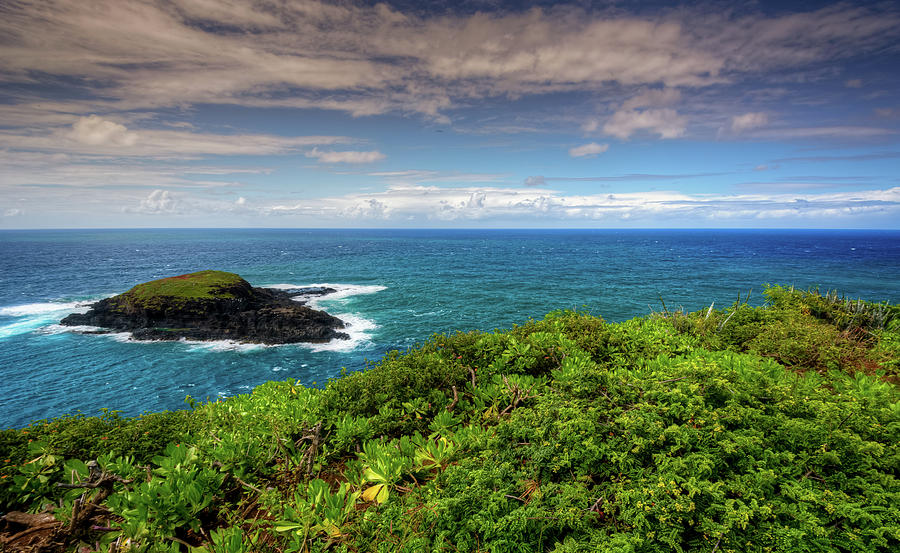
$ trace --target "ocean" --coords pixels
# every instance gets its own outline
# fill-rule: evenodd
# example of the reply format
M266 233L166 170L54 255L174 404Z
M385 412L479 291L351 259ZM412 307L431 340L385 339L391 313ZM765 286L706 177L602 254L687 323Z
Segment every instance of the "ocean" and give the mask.
M359 371L388 351L409 349L437 333L508 328L558 309L580 309L618 322L661 309L660 297L672 308L726 307L752 289L750 302L760 304L766 283L839 290L849 297L900 302L900 231L796 230L306 230L168 229L164 230L92 230L0 231L0 428L26 426L30 421L79 412L95 416L102 407L133 415L148 411L185 408L185 396L206 400L246 393L265 381L293 378L305 385L320 386L344 370ZM233 343L135 342L126 334L84 335L57 324L65 315L141 282L206 269L236 272L254 285L285 288L327 284L338 292L318 299L316 305L349 323L350 340L314 345L265 346Z

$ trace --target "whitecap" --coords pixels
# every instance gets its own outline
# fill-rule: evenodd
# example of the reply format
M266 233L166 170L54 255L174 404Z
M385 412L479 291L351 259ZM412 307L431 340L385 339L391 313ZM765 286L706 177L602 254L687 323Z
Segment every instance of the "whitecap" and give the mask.
M7 306L0 308L0 316L12 317L21 319L12 323L0 327L0 338L5 338L35 331L52 323L56 323L66 314L79 311L84 312L94 302L46 302Z
M278 284L262 286L268 288L282 290L293 290L313 288L330 288L336 290L334 292L308 298L311 305L323 300L329 301L345 299L354 296L372 294L386 289L386 286L375 285L335 284L331 283L313 283L304 285L290 284Z
M350 336L349 339L334 339L326 343L320 344L298 344L308 348L314 352L322 352L326 351L337 352L349 352L363 345L371 343L371 336L369 331L374 330L378 326L375 322L354 314L342 314L338 313L333 315L345 322L345 328L338 330Z
M0 308L0 315L14 317L22 317L55 313L63 311L74 311L84 307L85 310L94 302L90 301L82 301L78 302L47 302L8 306Z
M29 320L21 321L0 327L0 338L5 338L21 334L25 334L33 331L45 325L50 320L44 319L31 319Z
M58 324L50 324L37 329L40 334L52 335L68 333L98 335L119 342L138 342L132 338L131 332L113 332L101 327L86 325L80 325L66 326Z
M39 329L39 333L52 335L70 332L79 333L105 333L104 328L87 325L82 325L66 326L58 324L51 324Z
M107 337L117 342L124 343L124 342L137 343L141 343L141 341L135 340L130 332L115 332L111 333L104 333L99 335ZM144 343L150 343L149 341Z
M452 311L448 309L439 309L431 311L425 312L420 313L412 309L408 309L405 311L413 317L417 318L426 317L430 317L439 316L447 314Z
M216 352L222 352L231 351L240 353L265 349L273 346L265 344L240 342L232 340L201 341L181 339L177 342L190 345L189 351L200 351L202 350Z

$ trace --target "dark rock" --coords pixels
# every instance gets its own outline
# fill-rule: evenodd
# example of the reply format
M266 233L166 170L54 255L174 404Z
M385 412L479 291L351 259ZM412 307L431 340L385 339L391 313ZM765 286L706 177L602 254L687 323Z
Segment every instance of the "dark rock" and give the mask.
M285 291L251 287L246 281L231 273L205 271L142 284L123 294L102 300L94 304L87 313L68 315L60 324L71 326L90 325L114 331L129 331L136 340L175 340L182 339L206 341L225 340L270 344L281 344L301 342L323 343L335 339L348 339L347 334L337 331L345 326L341 320L322 311L312 309L293 299L298 290ZM332 289L316 289L298 293L305 297L330 293Z
M304 287L300 288L295 288L283 291L286 293L295 301L300 303L305 304L312 298L331 294L337 292L336 289L328 287Z

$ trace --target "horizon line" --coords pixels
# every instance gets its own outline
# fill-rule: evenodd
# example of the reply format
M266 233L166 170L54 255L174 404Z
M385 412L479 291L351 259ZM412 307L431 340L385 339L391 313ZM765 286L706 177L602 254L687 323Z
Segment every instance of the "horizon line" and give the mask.
M830 231L900 231L900 227L885 228L857 227L37 227L35 228L12 228L0 229L0 232L55 231L125 231L228 230L261 230L338 231L646 231L650 230L665 231Z

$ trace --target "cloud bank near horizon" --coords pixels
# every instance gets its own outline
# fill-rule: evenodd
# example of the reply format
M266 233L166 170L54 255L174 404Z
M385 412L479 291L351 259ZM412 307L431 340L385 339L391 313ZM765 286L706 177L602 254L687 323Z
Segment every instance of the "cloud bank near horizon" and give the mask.
M211 203L184 195L177 199L165 190L155 190L142 199L137 207L125 210L147 213L172 212L199 213L220 211L251 213L269 218L288 218L326 221L343 220L375 226L406 221L473 223L496 220L532 220L580 222L593 221L605 223L689 220L697 223L722 221L745 222L749 220L776 220L787 217L809 218L876 215L882 216L900 212L900 187L884 190L863 190L853 193L803 194L740 194L692 195L674 191L666 191L584 195L568 195L549 189L481 187L392 186L382 192L316 198L289 204L250 203L243 198L234 203L219 202Z

